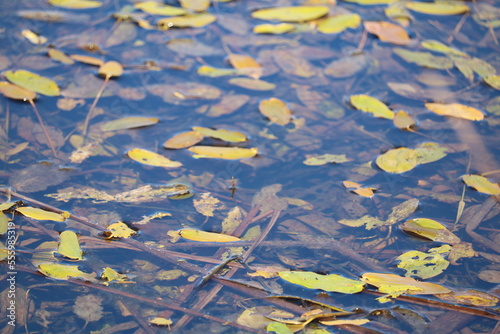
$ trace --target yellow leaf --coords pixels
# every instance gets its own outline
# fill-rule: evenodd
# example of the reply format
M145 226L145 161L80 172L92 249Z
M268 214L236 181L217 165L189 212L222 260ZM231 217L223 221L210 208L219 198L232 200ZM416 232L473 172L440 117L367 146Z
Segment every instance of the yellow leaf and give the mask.
M137 234L137 232L131 229L125 224L122 222L118 222L108 226L106 231L103 232L103 234L106 239L123 238L128 238L133 235Z
M10 82L21 87L43 95L52 96L59 96L60 92L56 82L50 79L43 77L31 72L23 70L14 71L7 71L3 74Z
M218 209L222 209L224 207L222 204L217 198L213 197L210 193L206 192L201 194L199 199L193 201L196 211L208 217L214 216L213 212Z
M409 43L410 39L406 30L402 27L396 24L390 22L380 21L365 21L364 24L365 29L370 33L374 34L382 41L398 45L405 45Z
M324 6L298 6L294 7L283 7L263 9L252 12L252 17L263 20L275 20L289 22L303 22L316 19L326 15L329 11L328 7Z
M101 7L102 5L103 4L99 1L89 0L49 0L49 3L54 6L65 8L76 9L85 9Z
M324 325L331 326L331 325L335 326L346 325L353 325L360 326L369 322L371 321L368 319L347 319L345 320L335 320L325 321L319 320L320 323Z
M417 218L406 221L401 227L403 231L434 241L453 244L456 244L460 242L460 240L456 235L451 232L444 226L437 221L425 218Z
M405 4L406 8L420 13L438 15L452 15L465 13L470 11L469 7L463 3L458 1L452 1L448 2L444 1L431 3L427 2L409 2Z
M202 127L192 127L193 131L197 132L204 136L218 139L229 142L243 142L247 140L247 136L239 132L222 129L216 129L216 130L208 128Z
M102 275L101 273L101 278L108 282L115 281L121 282L129 280L128 279L128 278L125 274L121 274L117 272L113 269L109 267L105 267L107 268L104 268Z
M246 78L233 78L229 80L229 83L237 86L251 90L261 91L265 91L274 89L276 86L275 84L262 80Z
M37 97L36 93L32 91L7 82L0 82L0 92L5 96L12 99L26 101L33 100Z
M70 58L82 63L83 63L96 66L102 66L104 63L104 61L98 58L93 57L84 55L70 55Z
M60 235L60 240L58 248L58 253L64 256L73 260L82 260L83 256L82 257L83 253L80 247L77 235L72 231L63 231Z
M171 6L166 5L162 3L154 1L147 1L143 2L135 3L134 7L152 15L175 16L188 14L186 10L182 8Z
M326 18L318 21L317 26L317 30L322 33L327 34L332 34L339 33L349 28L353 29L358 27L361 23L361 17L357 14L350 13L346 14L342 14Z
M434 40L425 40L421 42L422 47L423 47L429 50L442 53L449 55L453 55L463 57L468 57L468 55L456 49L450 47L438 41Z
M204 137L201 133L194 131L190 131L188 132L181 133L169 139L163 144L163 147L170 149L180 149L189 147L194 145L202 141Z
M55 263L47 263L38 265L38 271L47 276L56 279L62 280L66 280L70 278L79 278L84 279L90 281L95 281L95 274L93 273L91 274L80 271L76 265L66 265Z
M258 148L252 148L226 147L204 146L194 146L187 149L194 153L193 157L198 158L216 158L228 160L234 160L247 158L251 158L258 154Z
M275 98L271 98L268 100L264 100L260 102L259 107L259 111L265 116L273 123L281 125L286 125L290 122L291 118L291 111L284 102L279 99Z
M434 283L422 282L409 277L403 277L393 274L371 273L366 273L362 275L361 280L371 285L378 287L380 292L387 293L393 296L397 296L403 293L413 294L411 295L420 294L439 294L452 292L451 290Z
M310 166L315 166L324 165L330 163L343 163L348 162L353 160L347 158L345 154L340 155L330 154L324 154L322 155L315 155L311 156L307 155L307 158L303 163Z
M479 307L493 307L500 301L497 297L482 291L474 290L467 290L463 291L459 291L457 292L453 291L447 294L439 294L435 296L440 299L451 303L455 303Z
M179 231L181 237L189 240L203 242L230 242L239 241L242 239L232 236L223 234L208 232L192 229L183 229Z
M406 172L411 170L417 166L417 157L414 150L404 147L400 147L402 148L392 149L381 155L376 159L376 163L378 167L387 172L392 173L398 174Z
M417 159L417 164L424 164L433 162L437 161L441 159L447 155L447 148L443 147L436 143L430 142L426 142L428 143L423 143L417 147L414 151Z
M40 44L44 44L47 42L47 38L36 34L32 31L28 29L26 29L21 32L22 36L29 40L31 43L36 45Z
M171 160L159 154L147 150L137 148L130 150L127 154L132 160L148 165L162 167L170 168L174 168L181 167L182 163Z
M292 24L288 23L282 23L278 24L264 24L258 25L253 28L253 32L257 34L281 34L289 32L294 30L295 28L296 27Z
M334 274L326 275L320 275L313 272L291 271L282 271L277 274L285 280L291 283L300 285L312 289L320 289L326 291L330 291L349 294L356 293L362 291L365 284L358 280L354 280L342 277L342 276Z
M484 119L484 114L479 110L472 107L456 103L449 104L435 103L425 103L425 107L431 111L439 115L449 116L471 120L475 121Z
M198 69L197 73L200 75L211 77L218 77L223 76L234 75L238 73L239 72L235 69L231 69L215 68L210 66L204 65Z
M229 54L228 58L230 63L234 68L239 70L238 73L246 75L251 77L257 79L262 75L263 71L260 64L253 58L247 55L235 54Z
M346 2L361 4L362 5L378 5L394 3L400 0L342 0Z
M489 75L483 78L486 83L493 88L497 90L500 90L500 75Z
M351 104L357 109L366 112L372 113L376 117L390 119L394 119L394 112L387 107L384 103L375 98L365 95L351 95L350 100Z
M470 187L472 187L478 191L484 193L492 195L500 195L500 187L497 183L493 183L484 177L479 175L466 175L462 177L463 181Z
M101 65L98 71L99 74L109 78L114 77L118 77L122 75L123 73L123 68L121 64L115 61L109 61Z
M203 14L185 15L187 16L166 18L162 19L157 22L158 26L161 30L167 30L171 28L182 28L189 27L198 28L203 27L215 21L216 21L216 16L206 13L201 13Z
M60 62L66 64L70 65L74 63L74 60L61 51L54 48L49 48L48 52L48 56L52 59Z
M405 276L415 276L424 279L434 277L442 273L449 265L449 261L445 260L442 255L433 253L426 253L418 251L409 251L402 254L395 259L401 261L396 267L406 270Z
M183 8L189 10L197 12L202 12L206 10L210 7L210 0L180 0L180 3Z
M154 325L159 326L168 326L172 324L173 324L172 320L160 317L156 317L152 319L149 322Z
M0 235L1 235L5 234L8 230L8 227L9 219L4 213L0 211Z
M159 119L154 117L126 117L111 121L105 123L100 127L103 132L113 131L143 127L155 124L159 122Z
M66 219L65 215L54 212L47 211L42 209L31 207L21 207L16 209L16 211L30 218L37 220L48 220L60 222L64 222Z

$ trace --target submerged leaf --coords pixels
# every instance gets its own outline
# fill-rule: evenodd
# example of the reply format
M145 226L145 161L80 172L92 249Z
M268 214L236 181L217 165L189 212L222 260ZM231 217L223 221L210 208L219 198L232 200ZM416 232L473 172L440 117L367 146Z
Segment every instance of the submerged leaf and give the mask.
M111 121L105 123L101 126L101 130L105 132L109 131L113 131L129 129L148 126L158 123L160 119L153 117L126 117Z
M7 71L3 74L10 82L28 90L44 95L49 96L59 96L60 92L57 83L50 79L25 70L19 70L14 72L12 71Z
M435 295L440 299L452 303L458 303L458 304L474 306L479 307L491 307L496 306L499 301L497 297L488 293L482 291L474 290L468 289L470 290L458 291L453 291L447 294L443 294Z
M273 97L268 100L264 100L260 102L259 107L259 111L265 116L273 123L281 125L287 125L291 120L291 111L283 101L279 99Z
M321 17L327 14L329 10L327 6L304 6L288 7L284 6L286 7L282 7L263 9L255 11L251 14L252 17L263 20L275 20L289 22L303 22L313 20Z
M312 289L320 289L325 291L329 291L350 294L357 293L363 290L364 283L358 280L348 279L336 274L324 275L320 275L313 272L287 271L282 271L277 274L285 280L291 283L300 285Z
M224 207L222 203L217 198L213 197L210 193L206 192L207 193L203 193L199 196L202 198L193 201L196 211L204 215L205 216L210 217L214 216L213 212L218 209L220 209Z
M212 23L218 19L214 15L207 13L200 13L202 14L197 14L175 17L166 18L162 19L157 22L158 26L161 30L167 30L171 28L185 28L187 27L200 28Z
M175 161L173 161L161 155L154 152L138 148L134 148L136 149L129 150L127 154L132 160L148 165L162 167L170 168L174 168L181 167L182 163Z
M417 65L429 68L436 69L449 69L453 68L454 64L453 60L447 57L443 57L435 56L428 52L422 52L412 51L404 49L398 48L394 48L393 52L408 62L417 64Z
M247 78L233 78L229 80L229 83L237 86L251 90L262 91L273 90L276 86L275 84L262 80Z
M445 54L458 56L463 57L468 57L468 55L467 54L456 49L450 47L438 41L434 40L425 40L421 42L421 45L425 48L432 51L443 53Z
M307 158L303 163L310 166L315 166L324 165L328 163L342 163L352 161L352 159L348 159L345 154L340 155L328 154L323 154L325 155L321 155L307 156Z
M258 154L258 148L251 148L227 147L205 146L194 146L187 149L194 153L193 157L198 158L216 158L230 160L234 160L247 158L251 158Z

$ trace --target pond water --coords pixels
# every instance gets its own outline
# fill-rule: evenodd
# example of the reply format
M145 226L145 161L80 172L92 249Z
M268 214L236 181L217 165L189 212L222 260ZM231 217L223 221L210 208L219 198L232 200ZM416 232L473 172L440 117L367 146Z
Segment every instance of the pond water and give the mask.
M436 9L436 14L398 2L370 5L338 1L214 1L204 10L204 1L165 1L168 7L123 0L82 3L100 7L75 10L76 0L45 3L30 1L1 2L1 39L0 126L2 202L19 201L4 209L2 242L9 251L1 263L2 333L158 333L243 332L301 330L305 333L412 333L493 332L498 329L497 285L500 281L498 212L500 86L496 74L500 61L497 29L500 9L494 0ZM258 18L260 9L302 5L300 16L319 11L316 17L294 19L293 9L285 13L285 20ZM23 206L73 214L61 223L15 211ZM9 81L39 93L33 102L11 99ZM399 291L387 275L380 278L386 289L377 290L373 283L375 273L412 277L419 282L404 281ZM17 70L25 70L55 81L58 92L22 77ZM199 142L175 150L165 141L185 133ZM463 175L480 175L489 180L488 190L464 183ZM289 32L275 34L254 32L260 25L281 23ZM219 147L215 157L198 157L197 146ZM133 235L128 238L109 230L122 221ZM78 267L81 272L64 275L48 266ZM84 257L69 259L61 243L78 253L79 244ZM168 166L154 166L153 154L168 158ZM235 243L219 239L223 233L243 238ZM159 11L177 11L175 19L160 15ZM436 283L437 294L418 282ZM333 274L352 281L329 282ZM220 150L230 147L244 149L234 154ZM387 294L394 295L384 303L376 299ZM213 232L204 239L193 231ZM111 70L98 66L114 60ZM56 52L88 58L65 58ZM348 321L341 325L331 323L334 319ZM156 325L159 317L169 324Z

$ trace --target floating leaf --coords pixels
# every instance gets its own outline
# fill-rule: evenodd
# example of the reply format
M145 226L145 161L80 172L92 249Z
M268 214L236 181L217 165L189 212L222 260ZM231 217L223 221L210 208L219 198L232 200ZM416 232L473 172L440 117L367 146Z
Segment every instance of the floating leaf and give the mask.
M119 282L123 282L128 280L128 278L125 274L121 274L109 267L105 267L102 274L101 273L101 278L107 282L115 281Z
M259 107L259 111L265 116L273 123L281 125L286 125L290 122L291 118L291 112L285 103L279 99L273 97L268 100L264 100L260 102Z
M394 48L393 52L408 62L417 64L417 65L429 68L436 69L449 69L453 68L454 64L453 60L447 57L443 57L435 56L428 52L417 52L399 48Z
M377 5L388 4L393 3L399 1L397 0L343 0L343 1L351 3L355 3L363 5Z
M247 158L251 158L258 154L258 148L252 148L226 147L204 146L194 146L187 149L194 153L193 157L198 158L216 158L230 160L234 160Z
M449 104L435 103L425 103L425 107L431 111L439 115L456 117L475 121L484 119L484 114L479 110L475 108L468 106L456 103Z
M373 188L369 187L363 188L362 185L355 182L347 181L343 181L343 185L347 188L352 190L351 191L363 197L371 198L374 194L374 190L377 188Z
M240 87L245 88L250 90L263 91L273 90L276 86L275 84L262 80L246 78L233 78L229 80L229 83Z
M462 178L465 183L470 187L472 187L478 191L484 193L491 195L500 195L500 187L497 183L493 183L484 177L479 175L466 175L462 177Z
M388 119L394 119L394 112L387 107L384 103L375 98L365 95L352 95L350 98L350 103L357 109L366 112L372 113L376 117Z
M149 319L149 324L150 323L157 326L168 326L172 324L173 324L173 322L172 320L160 317L156 317L150 320Z
M409 233L425 238L435 241L446 243L455 244L460 242L459 238L451 232L444 226L438 222L430 219L422 218L407 220L401 227L405 232Z
M404 130L408 130L412 128L416 123L416 122L409 114L402 110L399 110L395 115L393 121L394 125L398 128Z
M364 28L370 33L374 34L382 41L398 45L405 45L409 43L410 39L406 30L402 27L396 24L390 22L380 21L364 21Z
M135 148L128 151L127 154L132 160L148 165L155 166L170 168L174 168L181 167L182 163L175 161L173 161L161 155L154 152L138 148Z
M328 154L323 154L325 155L321 155L307 156L307 158L303 163L310 166L315 166L324 165L328 163L342 163L352 161L352 159L348 159L345 154L340 155Z
M155 15L170 16L175 16L184 15L188 13L186 9L167 5L154 1L147 1L143 2L134 3L134 7L143 11L149 14Z
M220 201L216 198L211 195L210 193L206 192L207 193L203 193L199 196L202 198L193 201L196 211L204 215L205 216L210 217L214 216L213 212L218 209L220 209L224 207Z
M468 57L468 55L456 49L450 47L438 41L434 40L425 40L421 42L422 47L423 47L429 50L449 55L453 55L463 57Z
M287 325L282 323L276 322L271 322L267 325L266 330L266 332L273 332L277 334L293 334L293 330L292 332Z
M83 63L96 66L102 66L104 63L105 62L101 59L89 56L83 55L70 55L70 58Z
M30 218L37 220L48 220L60 222L64 222L70 216L69 212L58 213L44 210L42 209L31 207L20 207L15 209L16 211Z
M488 85L497 90L500 90L500 75L490 75L485 77L484 76L484 80Z
M37 97L36 93L32 91L7 82L0 82L0 92L5 96L12 99L26 101L33 100Z
M292 24L288 23L281 23L279 24L264 24L258 25L253 28L253 32L257 34L281 34L293 31L296 27Z
M115 61L108 61L101 65L98 71L99 74L103 76L111 78L112 77L118 77L122 75L123 73L123 68L121 64Z
M405 277L414 276L423 279L434 277L442 273L449 265L449 261L445 260L440 254L436 254L431 252L425 253L418 251L409 251L399 256L396 260L398 260L401 262L396 267L406 270Z
M358 14L349 13L345 14L342 14L334 16L318 21L317 26L317 30L322 33L327 34L332 34L339 33L349 28L353 29L358 27L361 23L361 18Z
M47 263L38 265L38 271L47 276L56 279L62 280L66 280L70 278L79 278L90 281L95 281L95 273L91 273L91 274L80 271L78 266L74 265L66 265L55 263Z
M48 52L47 52L49 57L52 59L68 65L74 64L74 60L68 56L63 52L54 48L49 48Z
M0 211L0 235L2 235L6 233L8 231L9 219L4 213Z
M392 149L381 155L376 159L376 163L378 167L387 172L392 173L398 174L406 172L411 170L417 166L417 157L414 150L404 147L400 147L402 148Z
M312 289L320 289L325 291L329 291L350 294L356 293L362 291L364 286L364 283L357 280L348 279L336 274L324 275L320 275L313 272L289 271L282 271L277 274L285 280L291 283L300 285Z
M223 69L211 67L212 66L203 65L198 69L197 73L200 75L211 77L219 77L223 76L234 75L238 73L239 72L235 69Z
M180 149L189 147L194 145L202 141L204 137L201 133L194 131L187 132L181 133L167 140L162 146L169 149Z
M246 135L242 133L236 131L232 131L223 129L216 129L216 130L208 128L202 127L192 127L193 131L197 132L204 136L219 139L224 141L237 143L246 141L247 139Z
M223 234L208 232L192 229L183 229L179 231L181 237L189 240L203 242L230 242L239 241L242 239L232 236Z
M369 322L371 321L368 319L346 319L344 320L331 320L325 321L319 320L320 323L324 325L331 326L351 325L360 326Z
M417 164L424 164L434 162L439 160L446 156L447 148L440 145L436 143L428 142L430 143L424 143L420 145L414 150L417 160Z
M188 10L197 12L201 12L207 10L210 6L211 1L209 0L180 0L180 3L182 7Z
M380 292L388 294L393 297L399 296L403 293L407 293L412 295L421 294L442 294L451 292L451 290L437 284L418 281L410 277L403 277L393 274L371 273L366 273L362 275L361 280L371 285L378 287Z
M83 260L83 253L80 247L77 235L72 231L63 231L60 235L60 240L57 252L62 255L73 260Z
M102 3L100 1L88 0L49 0L48 2L52 5L58 7L74 9L82 9L97 8L102 6Z
M289 22L303 22L313 20L321 17L327 14L329 11L328 7L324 6L304 6L288 7L284 6L286 7L282 7L263 9L255 11L251 14L252 17L263 20L273 20Z
M47 42L47 38L43 36L38 35L32 31L28 29L26 29L21 32L21 35L27 39L33 44L37 45L44 44Z
M158 123L160 119L153 117L126 117L111 121L105 123L101 126L101 130L104 132L122 130L148 126Z
M496 306L499 300L496 296L481 291L468 289L468 290L455 292L456 291L446 294L440 294L436 295L439 299L455 304L455 303L479 307L492 307Z
M185 28L187 27L200 28L212 23L218 19L214 15L206 13L198 14L189 15L178 17L174 17L161 19L157 22L158 26L161 30L167 30L171 28Z
M7 71L3 74L10 82L28 90L44 95L51 96L59 96L60 92L57 83L50 79L43 77L31 72L23 70L14 71Z
M137 232L129 228L125 223L121 222L117 222L108 226L106 231L103 232L103 236L107 239L124 238L128 238L132 236L137 234Z
M452 15L465 13L470 11L469 7L465 4L461 2L457 1L438 1L433 3L427 2L408 2L405 4L406 8L420 13L436 15Z
M238 73L250 76L251 77L257 79L261 76L263 71L261 65L253 58L251 56L238 54L229 54L228 58L230 63L234 68L239 70Z

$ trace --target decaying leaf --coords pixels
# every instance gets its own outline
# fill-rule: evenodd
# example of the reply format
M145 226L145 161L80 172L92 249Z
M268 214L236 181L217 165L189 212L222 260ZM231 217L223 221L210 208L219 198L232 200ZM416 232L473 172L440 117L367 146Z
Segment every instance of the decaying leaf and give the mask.
M195 208L197 211L205 216L210 217L214 216L213 212L218 209L222 209L224 206L217 198L213 197L210 193L207 192L205 193L200 194L200 199L196 200L196 199L193 201Z
M97 295L90 294L86 295L77 297L75 303L73 307L73 312L81 318L88 322L93 322L98 321L102 318L103 314L103 309L101 305L103 299Z
M114 281L119 282L123 282L128 281L128 279L127 275L118 273L118 272L113 269L109 267L104 267L102 275L101 273L101 278L107 282L111 282Z
M108 226L106 231L103 232L103 236L107 239L109 239L128 238L137 234L137 231L133 230L126 225L126 224L122 222L118 222L112 224Z
M390 22L382 21L365 21L364 24L365 29L370 33L374 34L382 41L398 45L405 45L409 43L410 39L406 30L402 27L396 24Z
M453 291L447 294L439 294L435 296L440 299L448 302L479 307L491 307L496 306L499 301L497 297L488 293L476 290L466 290L462 291Z
M431 249L428 253L417 251L409 251L397 257L396 260L400 261L396 267L406 270L406 277L414 276L423 279L434 277L440 274L448 267L449 263L441 254L433 253Z
M434 220L429 219L425 218L417 218L406 221L401 227L405 232L409 233L425 238L435 241L446 243L455 244L459 243L460 239L456 235L449 231L446 227Z
M322 155L306 155L307 159L302 162L305 164L311 166L315 166L324 165L330 163L343 163L347 162L352 161L352 159L348 159L345 154L338 155L330 154L324 154Z

